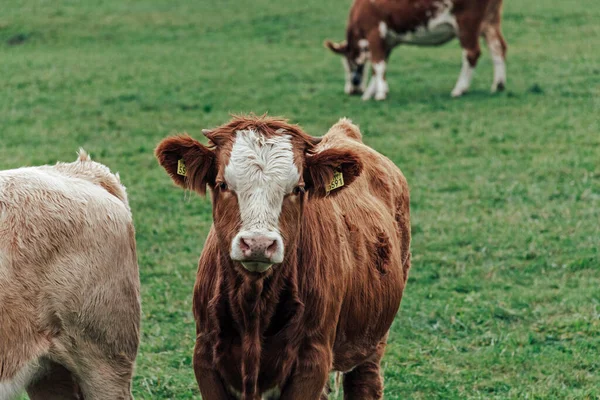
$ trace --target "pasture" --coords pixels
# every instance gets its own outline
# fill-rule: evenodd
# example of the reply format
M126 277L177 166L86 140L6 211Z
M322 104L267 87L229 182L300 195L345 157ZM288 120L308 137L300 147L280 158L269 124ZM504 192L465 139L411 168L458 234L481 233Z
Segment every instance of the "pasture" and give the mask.
M600 53L600 9L596 0L566 1L556 0L506 1L503 29L509 47L507 92L491 96L492 64L485 46L469 95L454 101L449 95L460 69L461 53L456 41L439 48L399 47L392 55L387 76L391 91L386 102L366 102L344 95L341 61L322 46L323 39L342 40L350 0L266 1L181 1L153 0L84 2L75 0L3 0L0 16L0 169L74 160L79 146L120 174L128 192L136 224L143 304L143 332L133 391L137 399L199 399L191 364L194 336L191 297L197 261L212 220L210 201L177 189L154 159L153 148L164 136L185 131L201 139L201 130L228 121L229 113L251 112L285 116L319 137L340 117L348 116L361 127L365 142L392 159L404 172L411 188L413 266L400 312L392 328L384 368L387 399L480 398L596 398L600 396Z

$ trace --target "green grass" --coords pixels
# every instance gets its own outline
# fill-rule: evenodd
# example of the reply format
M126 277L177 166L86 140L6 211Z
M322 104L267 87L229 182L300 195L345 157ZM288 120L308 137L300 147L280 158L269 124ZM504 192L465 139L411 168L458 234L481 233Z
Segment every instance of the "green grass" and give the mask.
M385 361L386 399L541 398L598 398L600 394L600 56L600 8L595 0L506 1L504 30L509 46L507 93L489 95L493 69L485 48L470 95L455 101L448 96L461 66L457 41L440 48L399 47L392 55L388 76L391 93L386 103L366 102L344 95L341 62L320 45L325 38L342 39L350 0L267 1L151 1L3 0L0 24L0 169L72 160L81 145L97 160L120 172L128 191L136 223L143 302L143 333L133 392L139 399L199 399L191 365L194 332L191 294L197 260L211 221L210 202L176 189L153 158L153 148L162 137L184 130L199 138L201 129L227 122L230 112L252 112L286 116L314 135L321 135L342 115L360 124L366 142L396 162L407 176L412 192L413 267L401 310L392 328Z

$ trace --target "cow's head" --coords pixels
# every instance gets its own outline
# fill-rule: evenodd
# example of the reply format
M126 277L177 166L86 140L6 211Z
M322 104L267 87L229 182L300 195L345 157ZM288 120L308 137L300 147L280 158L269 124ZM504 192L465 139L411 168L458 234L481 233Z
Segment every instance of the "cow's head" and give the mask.
M329 40L325 41L325 46L335 53L342 56L342 62L345 73L345 93L350 94L360 94L364 92L366 84L368 69L368 65L370 58L369 45L366 39L353 40L353 36L349 36L349 40L338 43L333 42Z
M322 150L316 148L321 139L309 136L298 127L280 119L250 116L234 118L231 122L216 129L202 131L209 140L208 147L186 135L171 137L163 140L156 149L156 157L178 186L204 194L208 186L212 197L214 226L223 254L228 254L235 265L253 273L261 273L269 270L272 265L281 264L295 250L305 203L329 196L333 196L353 182L363 169L358 155L353 151L329 146ZM335 171L342 171L345 186L328 192ZM185 176L181 174L185 164Z

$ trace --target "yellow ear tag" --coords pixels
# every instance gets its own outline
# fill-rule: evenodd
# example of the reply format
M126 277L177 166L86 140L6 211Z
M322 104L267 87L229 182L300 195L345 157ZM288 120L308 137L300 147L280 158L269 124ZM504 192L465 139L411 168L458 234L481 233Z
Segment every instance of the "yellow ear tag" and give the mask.
M187 176L187 170L184 161L181 159L178 160L177 169L177 174L183 176Z
M344 186L343 173L340 170L336 171L335 170L332 181L327 189L327 193L328 193L333 190L341 187Z

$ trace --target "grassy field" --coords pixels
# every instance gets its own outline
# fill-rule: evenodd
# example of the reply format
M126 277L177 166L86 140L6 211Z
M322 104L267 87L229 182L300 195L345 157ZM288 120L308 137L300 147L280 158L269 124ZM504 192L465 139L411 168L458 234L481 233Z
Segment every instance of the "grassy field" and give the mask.
M138 399L199 399L191 365L194 332L191 295L197 260L212 219L209 201L176 189L152 156L159 139L182 130L201 138L200 130L228 121L230 112L252 112L286 116L314 135L322 135L339 117L348 116L361 126L366 142L392 159L404 172L412 189L413 267L401 309L391 333L385 361L386 399L543 398L600 398L600 24L598 0L563 1L559 0L506 1L504 31L509 47L507 92L491 96L492 65L485 48L469 95L454 101L449 95L459 71L461 55L457 41L439 48L398 47L392 56L388 76L391 92L387 102L364 102L344 95L341 62L322 47L323 38L342 39L350 0L267 1L147 0L86 2L77 0L3 0L0 13L0 169L73 160L80 145L120 174L128 190L136 224L143 300L143 333L133 392Z

